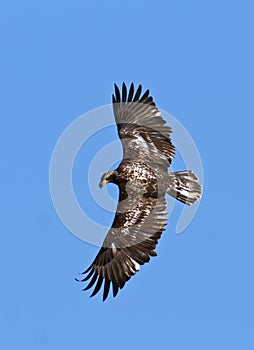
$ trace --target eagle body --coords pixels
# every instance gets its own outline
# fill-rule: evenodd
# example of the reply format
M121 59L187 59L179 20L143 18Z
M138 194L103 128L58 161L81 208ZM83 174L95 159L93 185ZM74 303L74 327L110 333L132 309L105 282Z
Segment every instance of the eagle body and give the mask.
M81 281L90 280L84 291L94 286L91 296L96 295L103 285L103 301L108 297L110 286L112 286L113 296L117 296L118 291L123 288L126 282L140 269L140 265L149 262L151 256L157 256L155 250L162 233L165 229L167 224L166 199L167 193L185 204L190 205L201 197L201 187L195 174L189 170L177 172L167 172L176 153L170 136L172 130L165 123L148 90L141 96L142 88L140 84L136 91L132 82L129 91L123 82L122 93L115 84L115 93L112 99L115 118L123 149L123 159L117 169L106 173L101 177L100 188L110 182L116 184L119 189L118 204L112 226L105 238L101 248L93 262L84 272L85 276Z
M135 160L123 160L118 167L114 173L113 180L112 182L119 186L119 189L121 196L119 200L127 199L125 198L132 196L130 195L137 196L141 193L145 196L153 196L157 198L158 194L158 181L163 179L162 173L158 176L151 167L141 161Z

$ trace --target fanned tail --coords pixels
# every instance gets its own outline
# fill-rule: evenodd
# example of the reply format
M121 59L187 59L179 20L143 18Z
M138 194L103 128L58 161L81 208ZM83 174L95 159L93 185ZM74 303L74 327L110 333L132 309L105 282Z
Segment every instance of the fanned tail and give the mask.
M167 191L168 194L177 199L186 205L190 205L197 201L201 197L202 191L202 186L198 183L198 179L196 175L190 170L174 172L168 174L169 184Z

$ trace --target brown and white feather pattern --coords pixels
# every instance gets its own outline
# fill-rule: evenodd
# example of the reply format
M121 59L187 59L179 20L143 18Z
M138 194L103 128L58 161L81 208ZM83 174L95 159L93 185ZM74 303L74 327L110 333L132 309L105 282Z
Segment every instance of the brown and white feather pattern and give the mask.
M90 289L91 287L95 286L91 296L94 296L100 289L104 279L104 284L103 301L107 298L110 286L112 284L113 296L117 294L119 289L123 288L126 282L140 269L140 265L149 262L151 256L156 256L155 249L161 234L165 229L167 222L165 191L163 196L158 196L158 184L157 179L152 169L138 160L134 165L132 160L123 160L117 170L119 176L116 182L119 187L119 201L114 220L112 226L107 235L97 256L92 264L84 273L89 274L81 281L86 281L91 278L90 282L84 290Z
M164 199L156 205L156 199L145 201L138 211L138 215L134 218L131 211L130 215L126 214L126 221L129 223L124 227L112 227L109 231L103 244L97 256L91 266L84 272L89 274L81 281L86 281L91 278L90 282L84 290L94 287L91 297L97 294L101 287L104 279L104 283L103 302L107 297L111 285L113 290L113 296L117 295L119 289L122 289L127 281L140 269L140 265L149 262L151 256L156 256L155 249L162 232L165 230L167 219L165 210L166 204ZM117 222L118 218L116 213L115 221Z
M167 167L171 164L172 159L175 154L175 150L170 138L171 128L165 125L166 121L161 117L161 113L156 106L148 89L141 96L142 88L140 84L135 94L134 93L134 85L132 82L128 94L125 83L122 84L122 96L119 89L115 84L115 93L112 97L115 118L118 129L119 136L122 142L124 153L123 158L138 159L152 163L160 163Z
M201 196L201 188L192 172L181 172L168 174L167 170L170 165L175 153L170 137L171 129L165 123L148 90L142 95L142 88L140 84L135 92L133 82L128 92L124 82L122 88L122 94L116 84L113 99L113 108L118 131L123 147L123 160L115 171L104 174L102 178L104 182L114 182L119 188L119 199L114 221L105 239L99 252L93 262L85 272L86 276L81 281L89 281L84 290L94 287L91 296L95 296L102 287L103 289L103 301L107 298L111 286L115 297L128 280L139 271L141 265L150 261L150 256L156 256L155 249L162 233L165 229L167 222L166 202L165 195L168 193L188 205L192 203Z

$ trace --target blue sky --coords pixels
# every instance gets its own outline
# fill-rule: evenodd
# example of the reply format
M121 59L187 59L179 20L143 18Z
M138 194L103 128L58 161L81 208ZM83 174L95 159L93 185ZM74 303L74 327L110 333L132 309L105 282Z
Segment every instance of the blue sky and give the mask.
M0 327L2 331L0 343L2 349L26 349L115 348L128 349L132 348L205 349L253 349L254 303L253 262L253 190L252 186L253 162L253 3L249 1L132 1L69 1L39 2L26 1L7 1L1 5L0 18L1 52L1 183L1 248ZM113 84L121 81L140 83L150 89L158 106L175 116L191 134L201 154L205 177L205 186L203 199L195 219L183 234L177 236L174 231L182 206L177 204L157 249L159 256L151 261L129 282L116 299L111 298L104 304L100 296L89 300L89 294L81 292L82 286L74 281L74 277L91 263L98 249L79 240L66 229L57 216L50 197L48 182L49 163L56 141L67 126L80 115L96 107L110 103ZM87 175L84 168L89 156L82 149L77 159L74 187L78 189ZM118 138L113 129L103 136L104 143ZM96 206L91 215L96 218ZM105 220L112 220L112 216L105 216Z

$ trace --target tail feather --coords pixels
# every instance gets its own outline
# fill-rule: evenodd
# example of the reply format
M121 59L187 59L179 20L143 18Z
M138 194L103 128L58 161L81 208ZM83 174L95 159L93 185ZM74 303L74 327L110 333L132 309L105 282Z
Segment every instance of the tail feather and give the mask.
M198 183L198 179L196 175L190 170L185 171L173 172L168 174L169 181L169 185L167 191L168 194L182 202L187 205L190 205L197 201L201 197L202 191L202 186Z

